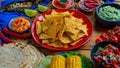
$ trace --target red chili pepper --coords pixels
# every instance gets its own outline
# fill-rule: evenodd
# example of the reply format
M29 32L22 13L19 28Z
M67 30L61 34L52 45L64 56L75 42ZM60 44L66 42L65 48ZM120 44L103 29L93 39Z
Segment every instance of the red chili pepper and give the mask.
M16 38L26 39L31 37L31 34L25 35L18 34L7 29L8 28L3 28L3 32L11 36L18 37Z
M93 3L95 1L91 0L83 0L88 3Z
M84 0L84 5L89 8L94 8L98 6L99 4L100 3L96 0Z
M7 43L11 43L14 42L4 36L2 32L0 30L0 38Z
M94 3L92 2L98 3L98 1L96 0L83 0L90 3Z

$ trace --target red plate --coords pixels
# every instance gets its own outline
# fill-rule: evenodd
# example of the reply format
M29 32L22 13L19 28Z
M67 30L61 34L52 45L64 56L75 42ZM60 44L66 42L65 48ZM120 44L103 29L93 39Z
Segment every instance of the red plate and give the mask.
M88 36L86 36L80 41L75 45L74 46L68 45L68 48L57 48L50 46L46 44L42 44L42 43L38 36L37 37L35 30L36 30L35 26L36 28L36 22L38 21L42 21L42 20L45 16L46 15L50 15L52 11L52 10L49 11L42 14L34 20L33 24L32 25L31 32L32 30L32 35L36 42L43 47L48 48L46 49L56 50L60 50L58 51L63 50L70 50L80 47L86 43L90 38L93 32L93 27L92 23L88 17L81 13L77 11L73 10L62 9L58 9L54 11L61 12L66 12L67 11L71 13L72 12L74 12L73 16L77 18L82 18L84 20L84 24L87 24L88 32Z

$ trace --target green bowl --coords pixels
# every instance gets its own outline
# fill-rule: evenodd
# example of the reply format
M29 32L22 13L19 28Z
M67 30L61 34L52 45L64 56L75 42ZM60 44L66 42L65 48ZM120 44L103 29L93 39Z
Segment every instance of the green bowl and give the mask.
M105 42L101 42L97 44L92 48L91 53L91 58L93 62L97 68L104 68L99 64L98 64L94 58L95 54L99 47L103 47L102 48L109 44L113 45L114 46L119 48L120 50L120 45L119 45L116 43L108 41L103 41Z

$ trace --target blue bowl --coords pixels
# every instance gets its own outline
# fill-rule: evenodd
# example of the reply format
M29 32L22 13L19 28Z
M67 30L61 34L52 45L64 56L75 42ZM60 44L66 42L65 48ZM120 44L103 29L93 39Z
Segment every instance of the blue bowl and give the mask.
M97 68L103 68L102 65L98 64L94 57L96 52L97 52L97 51L99 47L104 48L106 45L111 44L114 46L119 48L120 50L120 45L116 43L108 41L103 41L105 42L101 42L97 44L92 48L91 53L91 58L93 62Z
M31 26L30 24L30 27L28 29L22 32L17 32L12 29L11 26L14 20L21 17L27 19L30 23L31 24L32 24L32 20L30 18L23 16L19 16L17 17L16 17L10 20L9 25L8 23L8 28L12 31L18 33L22 33L27 31Z
M115 26L117 26L115 25L120 26L120 20L113 21L105 19L100 17L98 13L100 8L105 6L109 6L107 5L114 7L118 9L120 9L120 5L119 4L111 3L107 3L103 4L97 7L95 11L95 14L96 22L100 23L101 25L106 27L110 27L110 28Z
M107 0L104 2L108 3L112 3L116 1L114 0Z

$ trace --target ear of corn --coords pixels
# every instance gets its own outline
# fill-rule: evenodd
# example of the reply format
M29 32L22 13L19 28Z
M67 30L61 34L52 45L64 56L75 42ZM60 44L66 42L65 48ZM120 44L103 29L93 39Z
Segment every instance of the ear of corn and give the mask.
M53 56L50 66L50 68L65 68L65 58L64 57L59 55L54 55L56 56Z
M81 59L79 56L69 56L68 58L67 56L66 63L66 68L82 68Z

